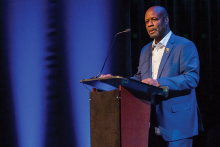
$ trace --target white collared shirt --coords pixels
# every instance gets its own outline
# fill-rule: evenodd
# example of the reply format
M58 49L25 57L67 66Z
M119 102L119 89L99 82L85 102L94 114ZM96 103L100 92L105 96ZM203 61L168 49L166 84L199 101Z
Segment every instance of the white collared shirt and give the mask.
M152 54L152 77L153 79L157 79L158 72L160 64L165 48L172 33L172 31L170 31L159 43L155 44L155 40L153 41L152 46L153 49Z

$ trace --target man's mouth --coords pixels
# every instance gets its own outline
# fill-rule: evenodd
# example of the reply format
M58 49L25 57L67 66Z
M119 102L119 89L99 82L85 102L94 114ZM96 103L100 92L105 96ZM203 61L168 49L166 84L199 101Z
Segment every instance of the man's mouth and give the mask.
M151 34L155 33L156 30L150 30L149 33Z

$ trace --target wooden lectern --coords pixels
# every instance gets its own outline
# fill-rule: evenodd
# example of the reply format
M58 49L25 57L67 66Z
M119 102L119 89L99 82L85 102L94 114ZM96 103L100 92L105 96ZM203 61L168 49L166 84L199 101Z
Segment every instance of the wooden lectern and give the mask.
M81 80L80 82L94 87L92 92L90 94L90 116L91 138L91 147L147 147L148 145L149 124L150 118L151 96L157 94L162 95L166 97L168 93L168 87L160 88L145 84L141 82L134 80L118 76L113 76L111 77Z

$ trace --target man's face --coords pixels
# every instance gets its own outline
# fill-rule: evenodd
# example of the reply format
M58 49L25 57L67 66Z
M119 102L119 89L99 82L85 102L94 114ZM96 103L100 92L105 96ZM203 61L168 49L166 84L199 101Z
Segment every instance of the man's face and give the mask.
M146 28L148 33L151 38L155 39L156 43L157 43L165 36L167 32L168 19L169 18L164 16L163 12L156 12L154 8L149 8L151 9L148 9L145 15L145 22Z

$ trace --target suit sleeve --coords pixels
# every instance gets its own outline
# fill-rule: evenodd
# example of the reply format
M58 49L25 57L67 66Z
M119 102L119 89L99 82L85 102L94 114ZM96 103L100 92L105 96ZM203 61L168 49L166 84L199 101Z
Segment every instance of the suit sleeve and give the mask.
M142 81L141 72L142 63L141 62L141 57L143 53L143 48L140 54L139 63L139 64L137 73L132 77L129 78L132 79L139 81Z
M152 55L152 50L151 45L152 47L152 42L148 43L150 44L145 45L142 49L141 54L140 52L139 64L137 73L132 77L130 78L132 79L139 80L137 81L142 81L144 77L145 78L147 77L150 78L149 76L150 70L151 72L151 67L150 63L152 62L150 62Z
M169 76L160 76L162 77L157 79L157 80L161 85L162 86L168 86L170 90L175 90L179 91L184 90L193 89L196 87L197 87L199 80L199 58L197 50L195 46L192 42L188 42L187 44L183 45L182 46L182 47L179 54L179 62L175 64L180 64L177 66L178 68L179 69L175 68L170 71L172 74L172 70L178 70L179 75L173 74L175 75L170 74ZM176 73L178 72L173 72Z
M138 65L138 72L132 77L129 78L131 79L135 79L133 80L141 81L142 80L141 75L140 65L139 67Z

